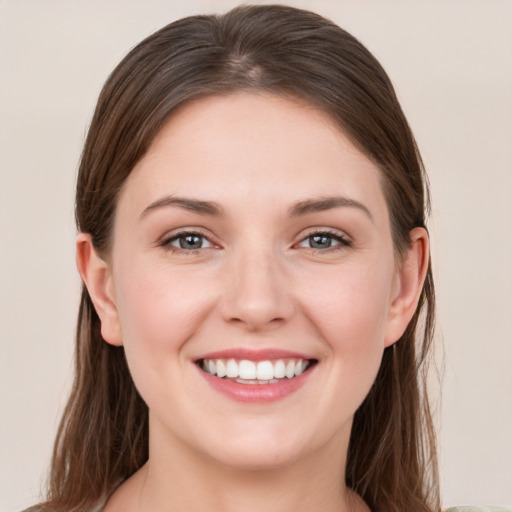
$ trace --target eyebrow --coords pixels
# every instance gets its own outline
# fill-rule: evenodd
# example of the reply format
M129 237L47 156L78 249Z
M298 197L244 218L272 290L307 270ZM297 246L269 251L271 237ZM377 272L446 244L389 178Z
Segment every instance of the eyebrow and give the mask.
M373 218L368 208L358 201L344 196L335 196L316 199L310 199L301 201L291 206L288 211L289 216L294 217L341 207L347 207L359 209L363 212L373 221ZM152 211L159 208L171 206L176 206L201 215L217 216L221 216L225 213L223 209L217 202L198 200L189 198L174 196L166 196L155 201L145 208L140 216L141 219L147 215Z
M332 197L328 197L316 199L311 199L298 202L290 208L288 212L290 216L299 216L328 210L340 207L347 207L359 209L363 212L373 221L373 218L368 208L363 204L356 200L343 196L336 196Z
M153 202L143 210L140 216L141 219L146 216L152 211L159 208L171 206L177 206L189 211L203 215L218 216L223 216L223 209L218 203L175 196L166 196Z

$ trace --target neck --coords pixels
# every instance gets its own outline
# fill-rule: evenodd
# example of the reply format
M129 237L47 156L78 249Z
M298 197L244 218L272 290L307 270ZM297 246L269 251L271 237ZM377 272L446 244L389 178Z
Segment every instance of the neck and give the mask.
M213 510L221 512L262 512L311 512L320 510L328 512L359 512L368 510L357 496L344 485L344 470L348 440L341 437L323 448L281 467L263 468L244 468L228 466L189 449L185 446L173 446L168 458L161 448L161 442L154 443L159 449L150 450L150 459L139 473L139 512L191 510Z
M175 439L167 437L162 431L150 428L150 457L147 463L115 492L103 512L173 512L185 510L195 511L210 510L218 512L262 512L318 512L370 512L364 502L344 485L346 460L350 430L341 433L325 445L299 457L292 461L267 467L250 468L225 464L191 448Z

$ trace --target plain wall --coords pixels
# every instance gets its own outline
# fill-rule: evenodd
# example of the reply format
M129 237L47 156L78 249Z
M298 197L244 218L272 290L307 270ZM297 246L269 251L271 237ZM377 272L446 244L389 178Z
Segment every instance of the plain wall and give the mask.
M329 17L361 39L383 64L396 86L401 102L417 137L430 176L434 201L431 229L439 305L439 344L444 344L446 366L442 406L439 410L441 475L444 504L512 504L512 184L512 4L511 0L357 1L302 0L280 2L312 9ZM79 154L96 99L105 78L125 53L145 36L176 18L200 12L223 12L238 1L100 0L0 0L0 227L1 231L0 276L0 415L0 512L16 511L37 501L47 468L56 427L72 375L72 352L79 283L74 264L73 190Z

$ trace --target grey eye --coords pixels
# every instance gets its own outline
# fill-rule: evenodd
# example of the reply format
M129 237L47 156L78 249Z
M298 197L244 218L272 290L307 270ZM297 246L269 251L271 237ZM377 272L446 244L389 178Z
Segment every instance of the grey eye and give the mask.
M349 244L342 235L337 233L323 232L317 232L308 236L301 241L298 245L305 248L320 250L324 250L340 246L345 246Z
M174 247L184 250L194 250L206 248L211 246L211 242L207 238L200 234L196 233L186 233L181 233L175 236L169 240L168 244Z
M317 234L308 237L309 245L311 248L322 249L328 248L332 246L334 241L332 235L321 234Z

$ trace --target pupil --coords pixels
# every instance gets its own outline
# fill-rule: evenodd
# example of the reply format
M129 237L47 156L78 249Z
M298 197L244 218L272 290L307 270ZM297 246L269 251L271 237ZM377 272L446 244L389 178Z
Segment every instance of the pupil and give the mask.
M201 248L202 244L202 237L198 235L192 234L191 234L184 236L180 237L179 242L180 244L180 248L185 249L197 249Z
M331 246L332 241L330 237L329 236L321 235L315 235L311 237L311 247L316 248L327 248Z

